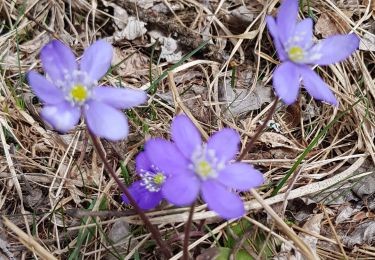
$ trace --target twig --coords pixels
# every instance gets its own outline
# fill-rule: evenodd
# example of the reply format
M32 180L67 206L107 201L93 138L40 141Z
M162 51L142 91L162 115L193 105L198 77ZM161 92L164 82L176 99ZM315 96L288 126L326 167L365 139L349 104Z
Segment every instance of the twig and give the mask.
M133 210L121 211L113 211L109 210L99 211L92 211L75 208L71 209L69 209L65 210L65 214L71 217L77 218L90 217L109 218L114 217L118 217L131 216L137 213Z
M266 127L268 122L272 117L276 109L279 99L280 98L276 97L273 104L268 113L265 120L261 126L257 129L254 135L249 141L246 145L244 149L238 158L237 161L241 161L250 150L255 142L259 137L262 133L263 131Z
M43 247L31 236L27 234L13 223L3 216L3 222L5 226L6 226L15 233L19 241L29 249L29 250L37 255L43 259L57 260L57 258L52 255L52 254Z
M192 225L193 213L194 215L195 201L191 206L190 208L189 215L188 219L185 225L184 243L183 246L183 260L189 260L189 244L190 230Z
M296 234L275 212L259 194L253 189L249 190L254 197L263 207L276 223L285 233L298 247L307 259L310 259L315 260L316 258L309 248L307 246Z
M163 253L166 258L170 258L172 256L170 251L166 244L162 239L159 230L153 226L149 219L138 205L134 199L129 192L127 188L121 180L120 180L107 160L104 152L101 147L100 142L97 138L93 133L89 131L94 146L96 151L101 159L107 171L112 177L120 188L123 193L124 193L135 210L149 230L156 242L160 248L161 252Z
M344 259L349 259L345 252L345 251L338 235L334 227L326 210L324 206L325 205L322 205L322 209L325 216L333 233L333 234L342 253L344 257Z

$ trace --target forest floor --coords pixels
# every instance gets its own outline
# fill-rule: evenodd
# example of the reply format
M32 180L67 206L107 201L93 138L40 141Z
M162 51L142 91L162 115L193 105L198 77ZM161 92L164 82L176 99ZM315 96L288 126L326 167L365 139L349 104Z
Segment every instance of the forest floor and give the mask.
M106 171L92 144L83 122L71 132L59 135L39 117L43 103L32 93L25 76L32 69L43 73L39 56L41 48L52 39L57 39L70 46L78 57L95 40L104 39L115 47L111 71L99 83L103 85L124 86L148 91L149 98L146 104L124 111L129 119L130 133L126 140L118 142L102 141L108 160L127 186L136 179L134 158L141 151L146 140L152 137L170 138L170 126L173 116L183 112L208 136L224 127L232 127L241 134L242 150L263 122L272 106L275 96L272 86L272 73L279 62L265 22L266 15L276 15L279 0L172 0L132 0L126 1L104 0L91 1L87 0L1 0L0 5L0 210L0 259L141 259L161 259L154 241L131 209L122 203L120 189ZM334 34L355 32L361 39L360 49L342 63L314 68L333 91L340 104L336 107L315 100L302 88L297 102L289 107L279 101L268 126L244 159L265 175L265 183L255 190L264 199L256 199L251 192L242 192L241 196L245 202L246 216L240 220L224 221L202 203L196 205L189 245L190 254L195 259L305 259L299 240L321 259L375 259L375 145L375 101L374 69L375 55L375 3L371 0L300 0L299 18L311 17L314 21L314 38L322 39ZM164 202L148 214L152 223L158 226L176 259L182 256L184 225L190 208L176 208Z

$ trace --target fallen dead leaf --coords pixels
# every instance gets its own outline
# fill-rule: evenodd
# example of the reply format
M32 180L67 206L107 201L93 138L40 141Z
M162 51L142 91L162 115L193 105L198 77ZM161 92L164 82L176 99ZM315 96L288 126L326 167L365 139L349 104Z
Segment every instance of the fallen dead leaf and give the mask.
M342 209L341 210L338 214L336 218L336 224L339 224L344 222L350 219L352 215L358 212L360 210L351 207L349 204L348 206L346 206Z
M251 92L247 89L243 89L239 88L233 89L230 85L230 80L225 87L220 88L220 101L226 102L223 106L224 116L228 118L232 118L234 116L238 116L261 108L263 104L272 102L272 89L261 84L257 85L253 92Z
M371 33L367 33L367 31L361 38L361 39L359 47L360 50L369 51L375 51L375 35Z
M360 224L356 226L353 232L349 235L343 238L343 243L350 248L352 248L356 245L370 244L374 242L375 242L375 221L371 220Z
M148 31L145 27L146 23L138 20L136 17L130 16L128 19L128 23L124 29L120 31L116 31L114 34L114 39L117 41L124 39L124 38L128 40L133 40L143 35Z
M182 52L178 50L178 45L176 40L170 37L165 37L161 32L157 31L153 30L155 31L150 31L148 34L150 35L152 43L158 40L161 45L161 49L160 58L164 59L168 62L174 63L175 62L179 61L182 57Z
M309 218L303 226L302 228L305 230L320 235L321 223L324 215L325 214L321 213L319 214L313 215L313 216ZM300 233L299 235L301 238L316 256L317 256L317 246L318 240L315 236L309 235L305 233ZM301 260L305 259L304 258L301 253L298 250L296 253L296 259ZM317 259L319 259L318 256Z

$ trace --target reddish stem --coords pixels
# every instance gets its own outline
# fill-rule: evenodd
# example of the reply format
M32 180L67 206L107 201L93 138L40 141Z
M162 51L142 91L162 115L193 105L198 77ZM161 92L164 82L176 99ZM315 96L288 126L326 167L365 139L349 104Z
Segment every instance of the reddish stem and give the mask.
M166 258L170 258L172 255L169 249L166 245L166 243L162 240L161 235L158 229L153 226L149 219L142 210L134 199L129 192L127 188L124 184L118 177L113 169L110 165L106 158L105 154L100 144L100 142L94 134L89 131L93 144L107 171L110 174L127 198L148 229L158 245L161 251Z

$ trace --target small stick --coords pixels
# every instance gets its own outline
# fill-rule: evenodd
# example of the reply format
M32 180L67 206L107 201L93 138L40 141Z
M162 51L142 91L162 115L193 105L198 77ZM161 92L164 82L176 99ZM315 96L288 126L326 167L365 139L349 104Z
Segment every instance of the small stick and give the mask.
M344 259L349 259L345 252L345 251L338 235L334 227L326 210L323 204L322 206L323 212L326 218L333 233L339 247L344 257Z
M160 248L160 249L166 258L170 258L172 256L170 251L166 244L162 239L159 230L153 226L149 219L131 195L124 183L120 180L107 160L104 152L101 147L99 139L90 131L89 131L93 144L107 171L112 177L114 179L121 190L126 196L133 207L144 223L147 227L153 237Z
M190 230L192 225L193 213L194 215L195 202L191 205L190 209L188 219L185 225L184 243L183 246L183 260L189 260L189 246Z
M266 127L268 122L272 117L276 109L279 99L280 98L276 97L273 104L268 113L264 122L256 131L254 135L249 141L246 145L244 149L238 158L237 161L241 161L250 150L255 142L259 137L262 133L263 131Z

